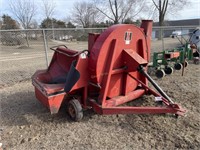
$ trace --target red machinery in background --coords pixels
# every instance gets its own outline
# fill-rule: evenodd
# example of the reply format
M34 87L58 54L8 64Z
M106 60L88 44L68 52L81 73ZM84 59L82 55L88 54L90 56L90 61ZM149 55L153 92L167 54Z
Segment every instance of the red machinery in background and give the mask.
M133 113L142 114L173 113L171 114L182 115L185 111L180 106L174 103L152 79L146 72L148 62L150 59L150 54L152 25L152 21L143 20L140 28L133 25L124 25L126 24L115 25L107 29L101 34L89 34L88 45L88 50L81 51L71 50L65 46L52 47L51 49L55 51L50 64L47 70L40 70L35 73L32 78L32 81L35 88L35 94L38 100L42 102L45 106L49 108L51 113L53 114L58 112L62 103L67 102L67 110L71 118L76 121L82 120L83 114L83 109L92 109L99 114L131 114ZM123 104L136 99L144 95L145 94L152 94L156 97L159 97L165 105L161 107L148 107L120 106ZM156 89L158 93L148 87L148 82L149 80Z

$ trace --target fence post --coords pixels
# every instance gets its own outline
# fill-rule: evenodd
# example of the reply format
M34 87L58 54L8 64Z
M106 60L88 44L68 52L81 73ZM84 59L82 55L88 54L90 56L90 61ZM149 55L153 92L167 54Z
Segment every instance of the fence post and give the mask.
M162 38L161 36L162 40L162 51L164 51L164 26L161 26L161 32L162 30L161 34Z
M181 43L183 43L183 31L181 26Z
M48 57L47 48L46 36L44 28L42 31L43 31L43 34L44 46L45 51L46 63L48 69L48 63L49 65L48 61Z

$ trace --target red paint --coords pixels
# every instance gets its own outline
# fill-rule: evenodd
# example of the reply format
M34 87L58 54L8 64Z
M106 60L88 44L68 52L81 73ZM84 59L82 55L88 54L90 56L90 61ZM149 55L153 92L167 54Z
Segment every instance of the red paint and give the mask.
M50 109L51 114L55 114L58 113L59 110L62 102L64 98L65 94L66 93L57 94L53 96L45 96L41 91L36 88L35 89L35 94L37 99L46 107Z
M38 71L33 75L32 80L35 87L35 92L37 99L50 109L51 113L57 113L63 101L67 100L69 95L73 97L78 97L81 104L84 109L91 108L98 114L121 114L138 113L142 114L147 113L147 114L164 113L172 113L181 115L186 111L176 104L171 104L164 98L153 90L148 87L147 79L137 71L138 66L141 65L147 70L147 64L150 58L150 54L152 25L152 21L142 21L141 28L131 25L114 25L101 34L89 34L88 43L88 48L90 53L89 57L83 57L81 54L74 57L70 57L65 55L76 55L79 51L58 47L47 70ZM163 102L167 107L134 107L120 106L120 105L139 98L145 94L151 94L162 97ZM51 82L58 78L65 78L69 71L71 64L76 61L75 67L81 76L68 93L63 92L65 81L61 83L53 83ZM61 54L57 51L63 52Z
M108 100L106 100L105 107L112 107L120 105L125 103L136 99L140 97L145 94L145 90L143 89L137 89L139 90L135 90L126 94L125 96L117 96L112 98Z
M164 55L165 59L174 58L178 58L180 56L180 52L171 52L167 53Z

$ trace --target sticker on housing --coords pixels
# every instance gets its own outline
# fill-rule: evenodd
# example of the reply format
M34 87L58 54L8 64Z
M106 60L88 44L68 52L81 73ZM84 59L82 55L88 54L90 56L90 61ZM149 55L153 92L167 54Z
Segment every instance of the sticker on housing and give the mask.
M132 32L127 31L127 33L126 31L124 36L125 44L130 44L130 42L132 39Z
M155 97L155 102L159 102L162 101L162 97Z

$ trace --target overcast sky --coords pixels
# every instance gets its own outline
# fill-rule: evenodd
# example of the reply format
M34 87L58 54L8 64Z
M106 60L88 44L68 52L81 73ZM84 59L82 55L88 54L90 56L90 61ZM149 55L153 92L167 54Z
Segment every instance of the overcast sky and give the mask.
M182 9L175 15L167 17L166 19L171 20L176 20L191 19L195 19L200 18L200 0L190 0L190 5L183 8L179 8ZM65 19L73 13L72 10L73 4L78 1L82 1L80 0L54 0L54 1L56 4L56 11L54 15L54 18L61 19ZM0 16L3 14L7 14L12 16L12 13L10 12L8 2L10 0L0 0ZM39 23L44 18L41 14L41 13L40 9L38 9L38 13L39 14L36 19ZM40 7L41 1L42 0L35 0L35 3ZM145 19L145 17L141 12L140 17L141 18ZM147 0L147 2L151 2L151 0ZM90 0L86 0L88 1Z

